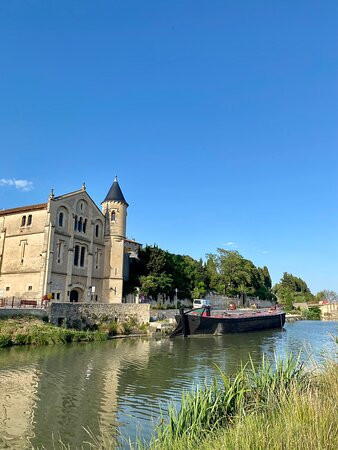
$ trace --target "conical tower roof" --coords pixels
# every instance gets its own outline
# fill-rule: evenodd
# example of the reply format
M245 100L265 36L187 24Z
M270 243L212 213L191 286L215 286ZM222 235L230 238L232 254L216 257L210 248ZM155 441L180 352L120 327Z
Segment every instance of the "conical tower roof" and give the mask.
M116 176L112 185L105 198L103 202L110 201L114 201L124 203L128 206L128 204L125 199L118 182L117 180L117 176Z

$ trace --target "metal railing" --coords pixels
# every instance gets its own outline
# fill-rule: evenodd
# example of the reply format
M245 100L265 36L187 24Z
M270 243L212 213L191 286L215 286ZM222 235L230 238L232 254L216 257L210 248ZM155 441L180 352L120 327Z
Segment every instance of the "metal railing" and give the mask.
M13 297L0 298L0 308L33 308L46 309L50 302L50 300L46 300L33 298L17 298L13 296Z

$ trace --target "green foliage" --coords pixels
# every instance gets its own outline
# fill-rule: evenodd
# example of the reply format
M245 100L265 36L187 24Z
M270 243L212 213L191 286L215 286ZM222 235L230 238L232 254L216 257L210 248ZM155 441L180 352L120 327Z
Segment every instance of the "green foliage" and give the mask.
M197 293L200 296L204 295L209 287L208 276L202 260L196 260L186 255L177 255L161 249L156 246L147 246L139 252L139 260L132 262L130 269L130 275L129 280L125 283L124 292L126 294L132 292L138 287L141 294L157 299L158 294L174 298L177 288L179 298L193 298L193 294Z
M334 302L338 301L338 295L335 291L329 290L323 290L319 292L318 292L315 297L317 301L321 301L325 300L329 302Z
M300 362L299 357L295 359L290 355L284 360L276 357L273 362L263 356L260 367L256 368L252 361L248 364L242 367L234 377L230 377L218 368L219 376L214 378L211 384L196 388L194 392L183 392L179 410L175 405L171 404L169 408L169 417L167 421L162 421L157 430L157 434L151 442L150 448L176 448L174 444L184 438L193 438L195 443L209 434L221 429L225 429L234 423L239 416L244 416L266 407L271 402L277 406L291 391L303 392L309 385L309 376Z
M338 424L336 399L338 395L338 365L333 363L324 367L318 372L309 374L307 382L300 384L292 381L287 388L280 389L277 394L268 395L265 402L246 404L241 408L228 426L220 426L206 431L202 429L193 433L189 431L183 434L181 438L171 439L169 435L165 442L155 438L151 443L150 450L213 450L217 449L238 450L255 450L316 449L335 450L337 446L337 434ZM137 448L150 448L141 444Z
M303 317L308 320L320 320L321 318L321 310L320 308L316 306L312 306L307 309L304 309L302 312Z
M205 283L202 281L201 280L193 290L192 292L192 296L195 300L196 299L204 298L207 292Z
M271 278L267 267L260 268L255 266L252 262L243 258L238 252L219 249L217 254L208 254L206 264L201 260L196 260L186 255L177 255L161 249L156 246L147 246L139 252L139 260L132 263L130 270L130 279L125 284L125 293L135 292L136 288L140 288L140 293L157 300L158 294L174 298L176 288L178 292L178 297L191 299L196 298L203 298L209 290L230 296L243 295L249 295L258 296L262 299L273 299L274 295L271 290Z
M10 334L2 334L1 332L0 337L0 348L2 347L6 347L12 345L12 341L11 336Z
M271 299L274 297L271 291L271 278L267 267L261 268L257 267L250 261L244 258L236 251L218 248L216 254L207 254L208 258L206 268L210 281L210 287L217 292L231 297L237 295L246 296L244 295L258 296L262 299Z
M0 347L3 347L13 345L40 345L63 344L82 341L101 341L107 339L107 333L100 332L82 331L55 326L38 319L26 317L24 318L20 318L0 320Z
M314 300L314 296L312 294L305 281L298 277L296 277L289 273L285 272L282 278L279 283L274 286L273 290L277 297L279 303L283 305L287 311L291 311L293 308L293 303L309 302Z

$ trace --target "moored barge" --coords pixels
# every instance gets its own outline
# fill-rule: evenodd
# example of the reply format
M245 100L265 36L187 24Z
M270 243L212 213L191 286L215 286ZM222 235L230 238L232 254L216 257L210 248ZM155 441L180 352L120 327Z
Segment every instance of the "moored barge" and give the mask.
M273 308L266 310L226 312L211 315L210 308L203 308L203 311L199 310L190 310L184 313L184 309L181 309L179 314L175 316L177 324L176 328L169 337L173 337L181 335L185 336L203 334L219 335L224 334L263 330L273 328L283 328L285 321L285 312L281 310Z

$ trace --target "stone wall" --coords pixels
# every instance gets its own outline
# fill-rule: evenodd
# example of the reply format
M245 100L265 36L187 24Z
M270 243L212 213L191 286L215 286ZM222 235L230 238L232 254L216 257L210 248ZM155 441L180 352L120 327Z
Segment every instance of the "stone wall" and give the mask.
M81 323L91 325L98 324L104 321L113 321L115 320L121 322L127 321L131 318L135 319L140 323L148 323L150 316L149 304L109 304L97 303L93 304L79 303L64 303L52 302L48 309L49 318L50 322L56 325L60 325L64 320L69 324L79 324Z

